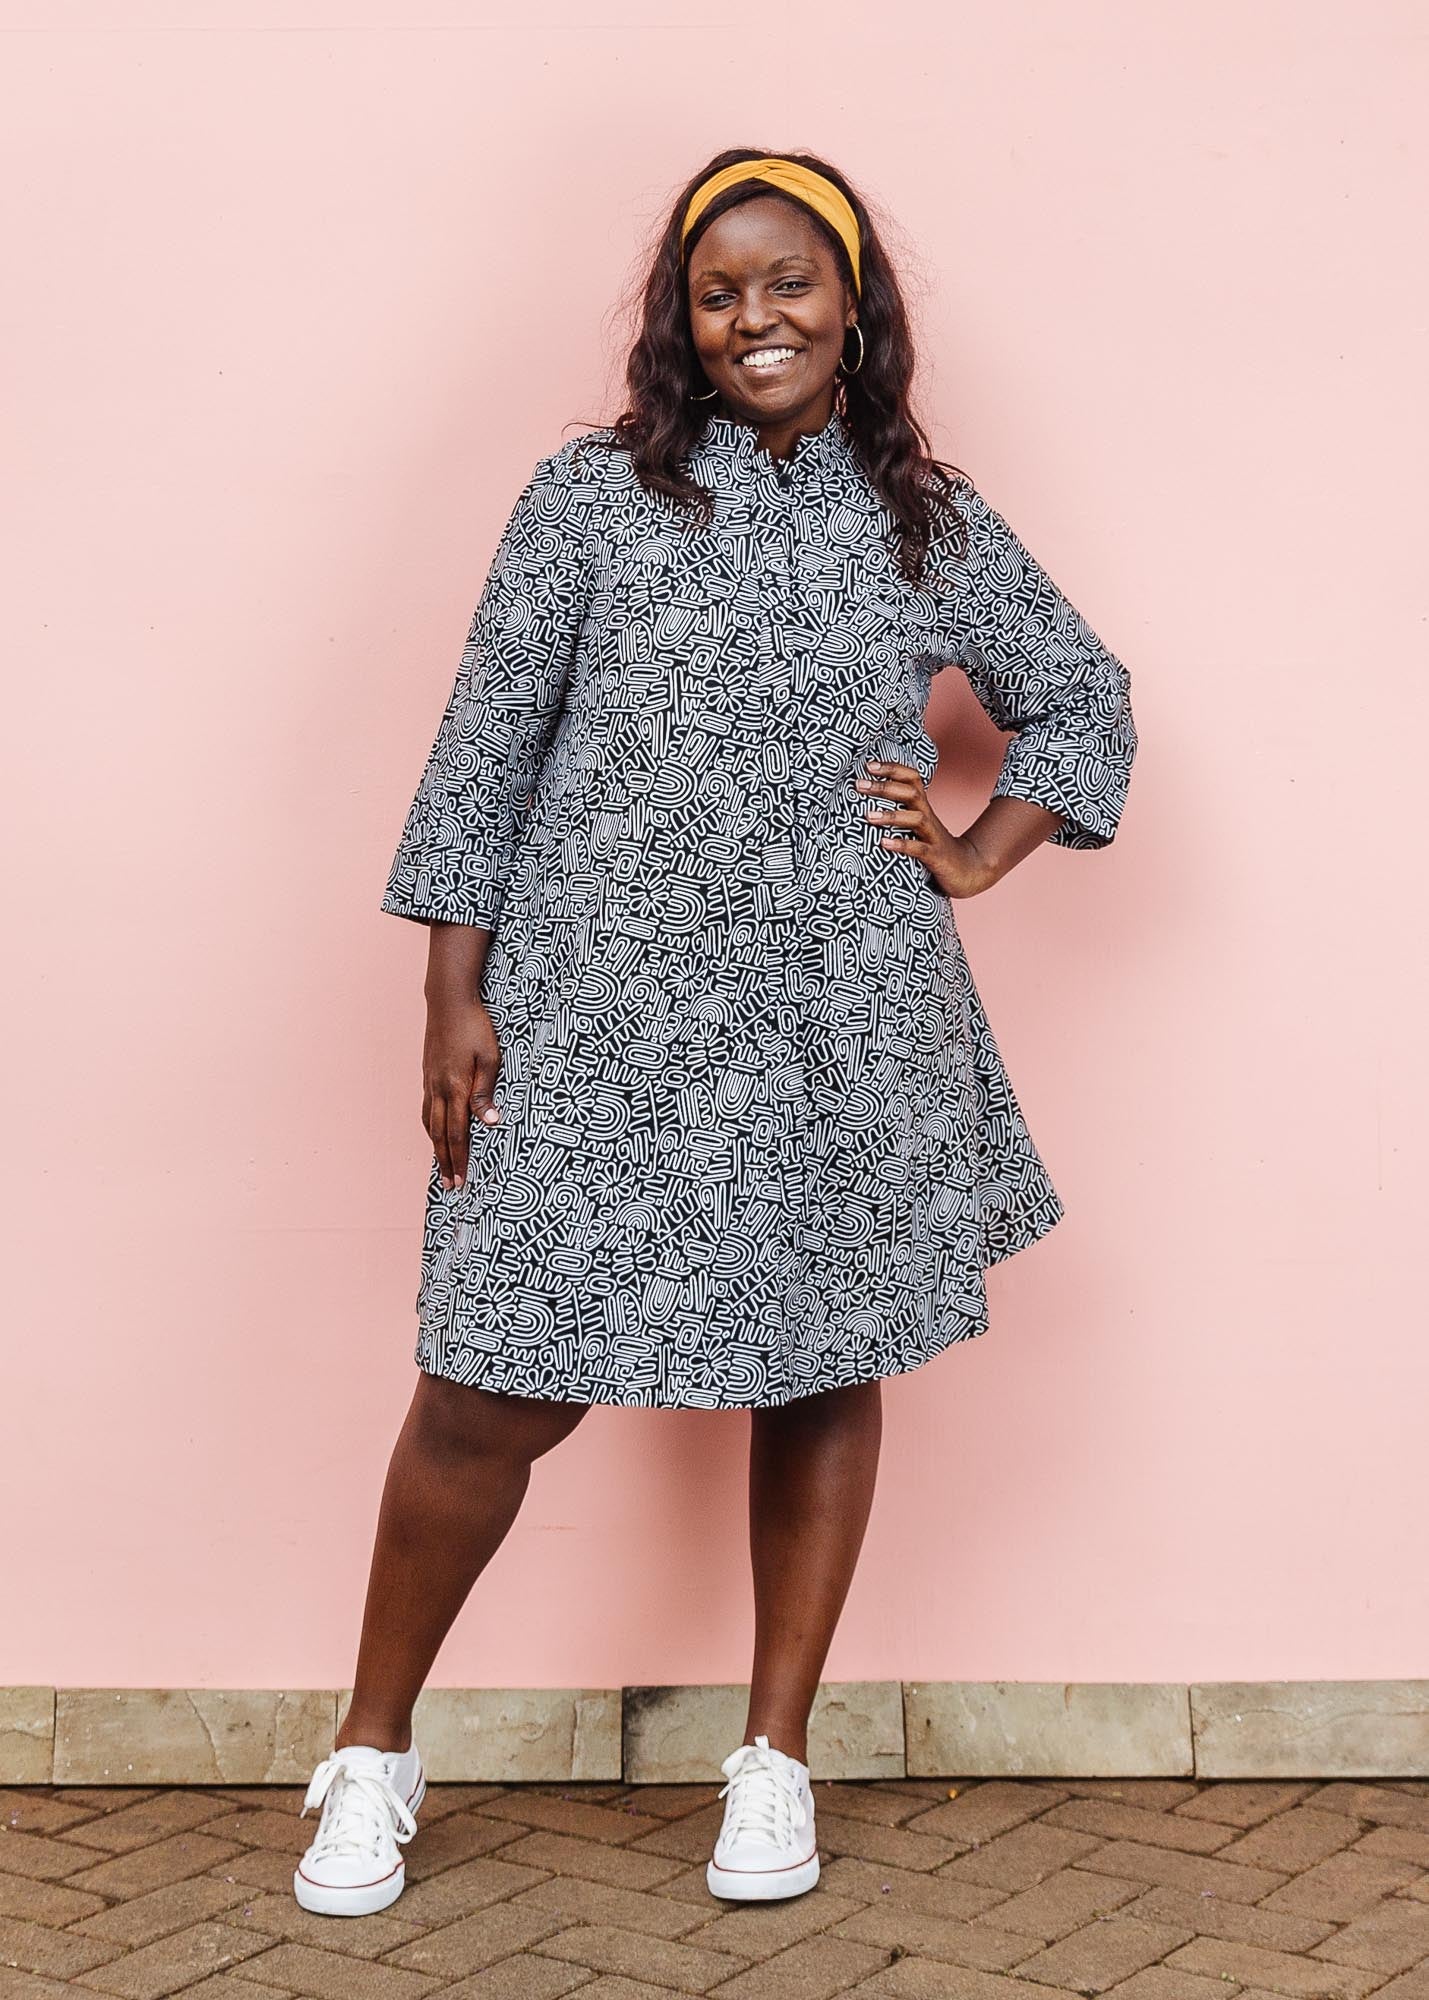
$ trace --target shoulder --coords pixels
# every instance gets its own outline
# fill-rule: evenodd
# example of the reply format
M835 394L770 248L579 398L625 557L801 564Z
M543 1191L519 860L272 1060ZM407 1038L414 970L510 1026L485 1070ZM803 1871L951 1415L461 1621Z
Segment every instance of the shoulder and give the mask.
M937 510L929 551L938 568L950 568L962 575L1004 560L1020 550L1010 525L984 490L969 473L957 468L948 468L950 484Z
M536 461L531 483L554 489L604 490L619 473L619 468L628 468L628 457L614 442L612 426L599 426L568 439Z

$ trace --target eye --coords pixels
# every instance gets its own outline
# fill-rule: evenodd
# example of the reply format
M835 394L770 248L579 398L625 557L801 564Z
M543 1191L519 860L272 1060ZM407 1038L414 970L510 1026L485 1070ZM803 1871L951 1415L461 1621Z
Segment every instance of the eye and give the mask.
M702 309L717 310L733 295L725 291L704 295L698 301ZM800 289L810 289L812 281L799 277L792 277L778 282L775 289L781 291L791 285Z

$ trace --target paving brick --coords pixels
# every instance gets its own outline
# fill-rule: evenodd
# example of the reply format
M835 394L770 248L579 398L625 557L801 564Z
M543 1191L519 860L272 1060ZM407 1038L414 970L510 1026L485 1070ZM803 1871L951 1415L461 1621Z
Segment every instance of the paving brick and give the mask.
M1314 1780L1294 1783L1223 1780L1206 1784L1175 1808L1179 1816L1204 1818L1248 1830L1274 1815L1298 1804L1319 1788Z
M1311 1949L1311 1956L1372 1971L1387 1976L1402 1973L1429 1957L1429 1906L1400 1901L1387 1901Z
M91 1892L75 1890L50 1881L0 1874L0 1916L15 1917L61 1927L105 1908L103 1898Z
M1193 1935L1186 1928L1153 1923L1121 1915L1113 1915L1095 1920L1018 1964L1018 1976L1084 1994L1100 1993L1164 1958Z
M208 1872L214 1879L272 1893L290 1892L294 1871L295 1859L292 1855L265 1849L253 1849L236 1852Z
M1076 1798L1052 1808L1037 1821L1038 1826L1054 1826L1094 1834L1104 1839L1122 1838L1194 1853L1210 1853L1236 1838L1234 1830L1224 1825L1109 1799Z
M1110 1874L1126 1879L1175 1886L1249 1903L1266 1898L1286 1880L1282 1873L1224 1862L1212 1857L1186 1855L1170 1849L1117 1840L1079 1858L1077 1865L1090 1871Z
M1009 1894L1033 1885L1073 1863L1097 1852L1103 1845L1095 1836L1048 1826L1041 1821L1019 1827L955 1858L942 1871L947 1877L1001 1889Z
M519 1838L500 1850L503 1861L524 1863L550 1872L644 1891L668 1882L682 1871L683 1863L674 1858L581 1840L571 1836L535 1831Z
M429 1781L420 1811L422 1824L429 1824L452 1813L467 1811L500 1795L510 1788L496 1783L464 1783L458 1782L434 1783Z
M932 1870L956 1857L960 1849L946 1839L901 1828L890 1828L850 1819L816 1809L815 1832L821 1857L847 1855L876 1862L886 1861L893 1865L912 1870Z
M559 1918L557 1928L578 1923L603 1924L662 1937L678 1937L704 1922L704 1914L691 1906L631 1889L568 1878L552 1878L519 1893L510 1906L532 1909Z
M928 1800L883 1787L845 1782L813 1784L816 1818L826 1810L841 1817L864 1820L870 1823L897 1826L929 1810Z
M703 1912L694 1912L699 1928L685 1933L685 1940L753 1961L784 1950L815 1932L831 1930L841 1918L852 1915L863 1906L852 1898L829 1893L822 1876L815 1893L749 1905L728 1904L707 1896L706 1907L719 1913L702 1922Z
M1376 2000L1383 1996L1385 2000L1429 2000L1429 1965L1423 1965L1402 1975L1376 1990Z
M465 1812L446 1817L429 1826L419 1825L419 1831L404 1848L408 1883L424 1881L459 1864L490 1855L520 1837L520 1830L507 1821L487 1819L474 1812Z
M76 1983L129 2000L161 2000L163 1996L191 1987L210 1974L267 1950L269 1941L218 1922L202 1922L79 1975Z
M744 1968L744 1961L731 1954L625 1932L607 1925L574 1926L544 1940L538 1948L542 1954L587 1966L593 1971L613 1973L700 1995Z
M539 1828L620 1846L640 1835L658 1831L663 1821L657 1816L625 1807L619 1808L530 1793L523 1789L519 1794L510 1794L485 1802L475 1812L496 1819L508 1819L527 1829Z
M128 1785L93 1785L67 1784L55 1789L54 1794L87 1810L100 1811L120 1810L147 1797L156 1796L163 1786Z
M0 1965L0 2000L73 2000L74 1989L67 1983L41 1975Z
M1309 1958L1270 1951L1254 1945L1211 1938L1197 1938L1169 1956L1167 1962L1172 1968L1259 1986L1301 2000L1362 2000L1379 1982L1374 1976L1352 1968L1331 1965Z
M1142 1893L1143 1884L1068 1868L1051 1875L1033 1887L999 1901L990 1920L1003 1930L1048 1944L1100 1916L1126 1904Z
M36 1923L12 1918L0 1918L0 1961L17 1968L57 1978L65 1978L99 1965L116 1956L119 1948Z
M72 1926L72 1932L132 1950L164 1936L244 1904L253 1893L246 1885L220 1882L211 1875L201 1875L180 1881L101 1910L101 1914L86 1916Z
M889 1962L887 1950L822 1935L802 1941L708 1990L712 2000L831 2000Z
M831 1892L866 1904L888 1897L911 1908L951 1920L969 1921L1005 1903L1006 1898L1000 1890L950 1879L947 1872L932 1873L904 1870L854 1857L837 1857L821 1866L818 1893Z
M718 1906L712 1900L707 1881L707 1860L703 1860L687 1868L683 1868L677 1875L653 1888L649 1894L672 1898L677 1901L696 1904L705 1911Z
M461 1979L486 1966L510 1958L567 1927L561 1918L539 1910L518 1908L505 1901L429 1933L388 1954L386 1963L448 1980Z
M884 1948L896 1947L924 1957L945 1959L952 1963L985 1971L1005 1971L1040 1948L1029 1938L999 1930L988 1924L944 1917L921 1911L889 1896L831 1926L830 1935Z
M1150 1966L1107 1989L1104 2000L1224 2000L1228 1992L1233 1994L1241 1991L1231 1982L1177 1970L1159 1964Z
M955 1799L933 1806L910 1822L916 1831L935 1834L963 1849L975 1842L988 1842L1066 1801L1068 1794L1059 1786L990 1780L961 1791Z
M1344 1813L1369 1822L1429 1831L1429 1797L1379 1786L1334 1780L1312 1793L1310 1802L1319 1811Z
M1064 2000L1057 1990L1001 1975L952 1966L944 1962L922 1959L909 1955L872 1976L853 1990L858 2000Z
M610 1802L617 1806L630 1805L643 1814L660 1818L679 1818L714 1802L720 1788L719 1784L701 1783L662 1784L654 1783L628 1786ZM821 1788L815 1784L816 1795Z
M257 1983L234 1972L220 1972L200 1981L196 1986L182 1988L185 2000L225 2000L289 2000L289 1996L280 1988Z
M267 1848L297 1856L304 1852L314 1837L321 1816L315 1811L306 1816L263 1809L247 1809L234 1813L223 1813L221 1802L215 1809L215 1815L205 1824L205 1832L211 1837L237 1845Z
M294 1943L281 1943L270 1946L253 1967L251 1976L290 1993L314 1996L314 2000L419 2000L443 1983L435 1978L399 1968L366 1961ZM337 1919L338 1927L350 1920Z
M1184 1803L1189 1807L1198 1796L1194 1780L1169 1778L1134 1778L1078 1779L1059 1777L1056 1782L1070 1797L1104 1798L1158 1812L1168 1811Z
M1122 1906L1122 1914L1185 1927L1196 1934L1249 1943L1284 1952L1305 1952L1328 1935L1332 1927L1323 1921L1170 1886L1160 1885L1144 1890L1136 1901Z
M95 1816L98 1809L81 1805L66 1792L52 1794L40 1788L0 1787L0 1829L12 1831L53 1835Z
M159 1793L120 1810L92 1817L69 1830L68 1839L115 1854L129 1852L170 1835L184 1832L220 1817L225 1811L226 1800L201 1791L185 1789Z
M724 1808L722 1802L661 1826L658 1831L638 1837L631 1845L634 1851L657 1854L690 1862L708 1861L722 1823ZM816 1810L816 1825L822 1829L824 1815Z
M642 2000L649 1994L656 2000L669 2000L668 1989L652 1988L634 1982L597 1980L593 1984L584 1968L524 1955L507 1959L442 1990L442 2000L556 2000L578 1988L587 1996L595 1996L604 1988L607 2000ZM624 1987L624 1995L618 1995L615 1989Z
M69 1876L93 1861L92 1850L47 1836L8 1830L0 1823L0 1872L37 1879L55 1879Z
M382 1912L339 1920L303 1909L297 1902L288 1883L281 1892L266 1894L250 1892L248 1901L226 1912L224 1920L243 1929L258 1932L273 1940L310 1944L318 1949L338 1949L354 1957L374 1959L421 1935L421 1925L408 1919L405 1896Z
M1359 1837L1359 1823L1341 1814L1321 1812L1312 1807L1295 1807L1281 1813L1233 1840L1220 1854L1224 1860L1268 1867L1291 1874L1299 1873L1348 1846Z
M407 1886L397 1906L403 1919L430 1928L450 1923L506 1898L544 1879L546 1871L493 1858L479 1857Z
M1403 1861L1429 1871L1429 1832L1390 1826L1376 1825L1354 1842L1355 1851L1386 1859Z
M198 1832L177 1835L124 1855L113 1857L67 1877L67 1886L90 1889L112 1898L134 1897L176 1881L217 1868L218 1863L241 1851L236 1845Z
M1409 1864L1379 1858L1351 1848L1307 1870L1265 1897L1262 1906L1336 1923L1347 1923L1368 1912L1390 1894L1418 1879L1418 1870Z

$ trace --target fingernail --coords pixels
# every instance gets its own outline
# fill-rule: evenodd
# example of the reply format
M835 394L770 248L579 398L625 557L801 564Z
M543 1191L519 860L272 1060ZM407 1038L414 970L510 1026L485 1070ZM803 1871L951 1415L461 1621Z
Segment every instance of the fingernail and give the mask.
M488 1107L483 1113L483 1118L487 1123L496 1122L498 1114L494 1107Z

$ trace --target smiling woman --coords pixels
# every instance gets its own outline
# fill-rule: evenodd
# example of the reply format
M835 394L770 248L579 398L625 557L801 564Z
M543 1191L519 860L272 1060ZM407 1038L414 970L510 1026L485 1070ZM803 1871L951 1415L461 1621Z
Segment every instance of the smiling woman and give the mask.
M745 1738L723 1763L728 1804L706 1877L714 1895L745 1900L801 1893L818 1879L805 1725L871 1506L880 1432L879 1385L987 1329L986 1268L1045 1236L1064 1213L999 1057L953 918L956 899L984 892L1042 842L1093 850L1113 840L1136 746L1127 672L967 477L933 459L909 405L914 356L898 283L862 201L826 162L738 150L713 160L674 202L651 263L623 413L538 461L506 524L389 874L382 909L430 926L423 1117L432 1145L417 1303L419 1388L389 1474L353 1700L337 1738L353 1769L294 1882L308 1909L376 1910L401 1891L400 1841L421 1782L410 1708L457 1608L515 1516L533 1457L570 1431L590 1404L749 1410L757 1655ZM932 674L956 662L1010 743L990 803L962 833L942 825L927 798L936 752L923 724ZM345 1845L355 1819L376 1830L358 1860Z

